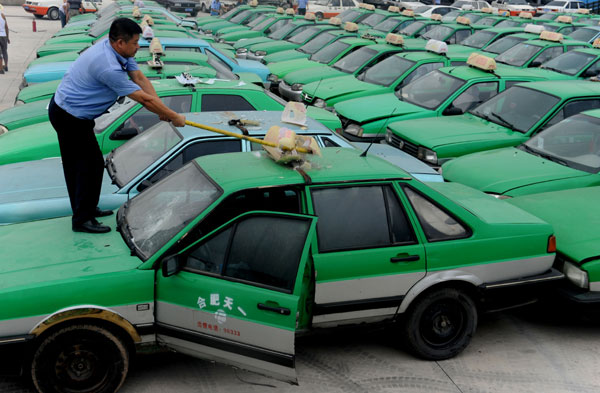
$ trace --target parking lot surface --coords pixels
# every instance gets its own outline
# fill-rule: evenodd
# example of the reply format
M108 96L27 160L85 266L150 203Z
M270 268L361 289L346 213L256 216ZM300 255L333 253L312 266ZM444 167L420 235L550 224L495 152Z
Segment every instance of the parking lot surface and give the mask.
M393 329L375 330L352 329L298 339L296 347L299 386L289 385L255 374L177 354L163 353L138 356L121 391L126 393L191 392L424 392L537 392L600 392L600 375L597 370L600 363L600 324L597 317L563 306L548 303L514 310L480 316L479 326L470 346L456 358L436 362L419 360L406 352L400 342L399 332ZM60 27L59 21L36 20L38 32L32 32L33 17L17 6L4 7L11 31L11 44L9 48L9 73L0 76L0 110L13 106L25 66L35 57L35 50ZM0 393L33 392L28 381L18 378L0 377ZM23 239L23 246L27 245L30 239Z

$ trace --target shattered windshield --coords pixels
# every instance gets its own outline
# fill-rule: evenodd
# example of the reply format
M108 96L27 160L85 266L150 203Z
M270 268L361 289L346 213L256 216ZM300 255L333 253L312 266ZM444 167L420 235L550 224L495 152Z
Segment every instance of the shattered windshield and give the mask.
M331 44L326 46L321 49L315 53L310 57L310 60L318 62L323 64L327 64L330 62L347 48L349 47L349 44L342 42L342 40L338 40Z
M377 51L368 47L364 47L345 56L340 59L332 66L333 68L346 73L353 73L376 55Z
M416 64L416 62L397 56L393 56L372 67L358 76L358 79L366 82L384 86L390 86L396 79L407 71Z
M598 57L592 54L574 51L570 51L552 59L543 64L541 68L547 69L564 74L572 76L576 75L590 63Z
M137 102L127 97L121 98L117 102L107 109L107 111L99 117L95 119L94 133L98 134L102 132L116 120L125 113L135 106Z
M535 55L540 51L541 47L536 45L532 45L527 43L521 43L516 46L506 51L495 58L496 62L498 62L518 67L522 66L526 63Z
M397 97L404 101L429 109L435 109L440 105L451 95L466 83L462 80L436 70L431 72L425 76L417 79L407 85L396 93Z

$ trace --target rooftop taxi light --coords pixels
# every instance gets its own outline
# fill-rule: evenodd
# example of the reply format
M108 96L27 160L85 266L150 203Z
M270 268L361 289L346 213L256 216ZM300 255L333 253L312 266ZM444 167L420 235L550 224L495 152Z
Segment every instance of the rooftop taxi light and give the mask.
M400 13L400 8L396 6L389 6L388 8L388 12L399 13Z
M429 39L425 47L426 51L432 52L435 53L442 55L443 54L447 54L448 50L448 47L446 43L442 41L431 39Z
M410 10L404 10L403 12L402 10L402 15L406 17L414 17L414 11Z
M466 25L470 25L471 22L469 18L467 17L461 16L456 19L456 22L459 24Z
M557 22L568 24L572 24L572 16L562 15L557 18L556 19Z
M581 8L577 10L577 13L582 14L589 14L590 12L590 10L589 9Z
M524 29L524 31L525 33L540 34L544 31L544 27L542 25L528 24L527 24Z
M288 15L295 15L295 10L292 8L288 8L285 13ZM305 19L307 19L306 16L308 15L305 15Z
M489 57L475 53L472 53L467 60L467 64L473 67L486 71L492 71L496 69L496 64L495 60Z
M281 7L279 7L276 9L276 13L279 14L284 14L285 10Z
M366 3L359 3L358 6L359 8L363 8L364 9L366 5Z
M145 26L147 27L142 28L142 37L147 40L150 40L154 38L154 36L153 29L149 26Z
M314 21L317 19L315 13L307 12L304 17L305 20L309 20Z
M533 17L532 13L528 12L520 12L519 14L519 18L528 19L533 19Z
M329 23L329 24L334 25L340 26L342 23L341 19L336 17L332 17L334 18L330 18Z
M489 13L489 14L493 13L493 9L488 7L485 7L480 10L480 11L484 13Z
M430 18L433 20L437 21L441 21L442 20L442 16L441 14L437 14L433 13L435 14L431 14Z
M344 30L349 32L353 32L358 31L358 26L356 23L350 22L346 22L344 26Z
M163 54L164 52L163 48L158 38L156 37L154 37L151 42L149 48L149 52L153 54Z
M142 31L147 27L149 27L147 23L145 22L147 21L142 21L140 24L140 29L141 27Z
M142 14L138 7L137 6L133 8L132 13L132 17L135 18L141 18L142 16Z
M150 26L154 25L154 20L152 19L150 15L144 15L143 20L144 21Z
M592 45L593 45L594 48L600 48L600 38L598 38L594 40Z
M540 39L543 40L549 41L560 42L563 40L563 35L560 33L548 31L543 31L540 35Z
M401 45L405 42L404 41L402 36L397 34L390 33L386 35L385 42L392 45Z
M510 12L507 10L499 10L498 13L499 16L510 16Z
M375 6L372 4L365 4L364 9L368 10L373 11L375 10Z
M257 0L253 0L249 2L248 5L252 7L256 7L258 6L258 2Z

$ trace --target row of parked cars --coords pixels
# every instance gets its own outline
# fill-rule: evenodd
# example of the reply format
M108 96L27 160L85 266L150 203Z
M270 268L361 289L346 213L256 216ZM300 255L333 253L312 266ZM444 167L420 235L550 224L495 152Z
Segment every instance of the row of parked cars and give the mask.
M123 384L135 349L156 345L236 366L295 383L294 337L314 330L377 322L397 330L409 350L423 359L440 360L456 356L468 346L481 312L500 309L559 294L571 302L594 305L600 298L596 197L600 192L600 85L593 81L600 70L599 18L588 13L523 15L459 9L426 17L395 7L383 11L363 4L326 20L259 4L241 5L218 17L185 18L148 0L142 9L120 0L93 15L79 15L40 48L26 72L15 106L0 113L0 246L3 252L0 267L0 371L30 375L37 391L116 391ZM96 120L95 133L107 161L99 208L116 210L116 215L103 220L118 230L103 235L71 232L69 206L56 137L47 117L47 104L65 72L82 51L105 38L111 23L117 16L137 19L144 29L136 59L165 104L194 122L222 129L243 139L217 134L189 125L177 129L125 96ZM322 153L288 165L277 164L248 137L263 138L268 132L312 138Z

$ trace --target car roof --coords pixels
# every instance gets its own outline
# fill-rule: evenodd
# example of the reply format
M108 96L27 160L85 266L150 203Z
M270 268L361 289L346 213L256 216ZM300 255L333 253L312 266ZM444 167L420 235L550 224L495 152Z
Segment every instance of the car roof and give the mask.
M586 80L564 80L560 81L543 81L522 83L520 86L526 87L564 98L584 96L600 96L600 84Z
M228 153L227 165L223 165L223 158L218 155L213 155L197 158L196 161L209 176L225 190L233 191L241 189L292 184L305 184L306 180L301 173L288 166L281 165L276 163L264 153L250 152L252 153ZM410 175L401 169L373 155L360 157L361 152L355 149L347 148L323 148L321 157L313 155L308 160L311 166L303 171L310 177L312 184L336 182L356 182L372 180L395 179L411 179Z
M163 46L178 45L186 45L192 47L207 47L211 45L206 41L198 38L184 37L179 38L167 37L158 37L160 42ZM150 41L141 38L139 41L141 47L146 47L150 45Z
M152 80L151 82L156 91L167 91L172 90L191 91L209 89L218 89L222 88L227 89L243 90L262 91L262 88L254 84L244 82L240 80L226 80L214 78L201 78L200 80L206 83L198 83L193 87L181 85L176 79Z
M537 75L528 71L529 70L502 64L497 64L497 68L493 73L489 71L485 71L475 67L467 65L440 68L440 71L455 77L465 80L480 78L488 78L499 79L509 77L530 77L535 78Z

